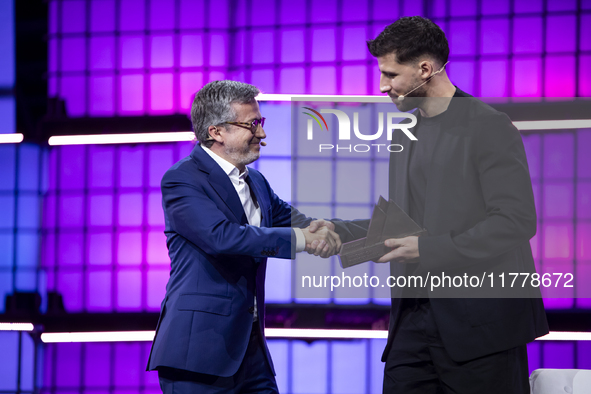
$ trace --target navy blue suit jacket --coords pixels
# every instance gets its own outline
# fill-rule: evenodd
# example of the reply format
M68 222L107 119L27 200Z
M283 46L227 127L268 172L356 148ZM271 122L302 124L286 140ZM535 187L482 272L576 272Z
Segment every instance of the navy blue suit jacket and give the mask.
M311 221L277 196L260 172L249 167L250 186L260 206L262 215L261 227L249 226L238 195L227 174L198 144L189 156L176 163L164 176L161 183L165 221L165 231L171 264L170 276L148 364L148 371L163 366L219 376L232 376L238 369L244 357L253 325L253 311L255 291L258 311L258 327L264 335L264 286L267 257L293 258L295 253L295 235L291 227L307 227ZM273 366L265 344L265 348L272 370Z

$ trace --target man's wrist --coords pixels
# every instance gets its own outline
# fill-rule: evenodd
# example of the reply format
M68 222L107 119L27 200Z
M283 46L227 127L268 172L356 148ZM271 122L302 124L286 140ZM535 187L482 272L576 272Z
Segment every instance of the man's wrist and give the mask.
M296 248L295 252L298 253L304 251L306 246L305 236L304 235L302 229L298 228L293 228L295 234L296 240Z

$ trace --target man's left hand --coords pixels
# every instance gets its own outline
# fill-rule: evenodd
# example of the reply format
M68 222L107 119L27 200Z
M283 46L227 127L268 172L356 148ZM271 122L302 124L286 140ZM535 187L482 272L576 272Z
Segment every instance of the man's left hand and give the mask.
M383 256L376 262L381 263L392 261L399 263L418 263L419 259L418 236L411 236L397 239L395 238L389 239L385 241L385 245L393 250Z

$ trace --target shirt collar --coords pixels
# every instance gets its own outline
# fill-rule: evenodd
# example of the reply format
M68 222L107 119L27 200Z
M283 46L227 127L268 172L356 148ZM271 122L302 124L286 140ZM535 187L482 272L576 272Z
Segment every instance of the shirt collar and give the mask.
M238 168L208 148L202 145L203 150L215 161L230 178L232 181L240 179L245 180L249 173L248 167L245 167L245 171L240 174Z

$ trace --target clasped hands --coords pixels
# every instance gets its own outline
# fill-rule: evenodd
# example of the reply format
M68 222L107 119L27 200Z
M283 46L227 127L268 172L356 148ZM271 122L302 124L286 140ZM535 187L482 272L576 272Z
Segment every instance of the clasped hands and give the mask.
M302 229L302 231L305 237L306 245L305 251L311 254L325 258L332 256L339 253L342 244L339 235L334 231L335 229L334 223L323 219L319 219L311 222L309 227Z
M339 253L341 246L341 241L339 235L334 232L335 228L334 223L321 219L311 221L309 228L302 229L306 239L306 251L310 254L326 258ZM419 262L418 236L409 236L402 238L395 238L389 239L384 242L386 246L393 249L375 262L379 263L383 263L391 261L401 263L414 263Z

